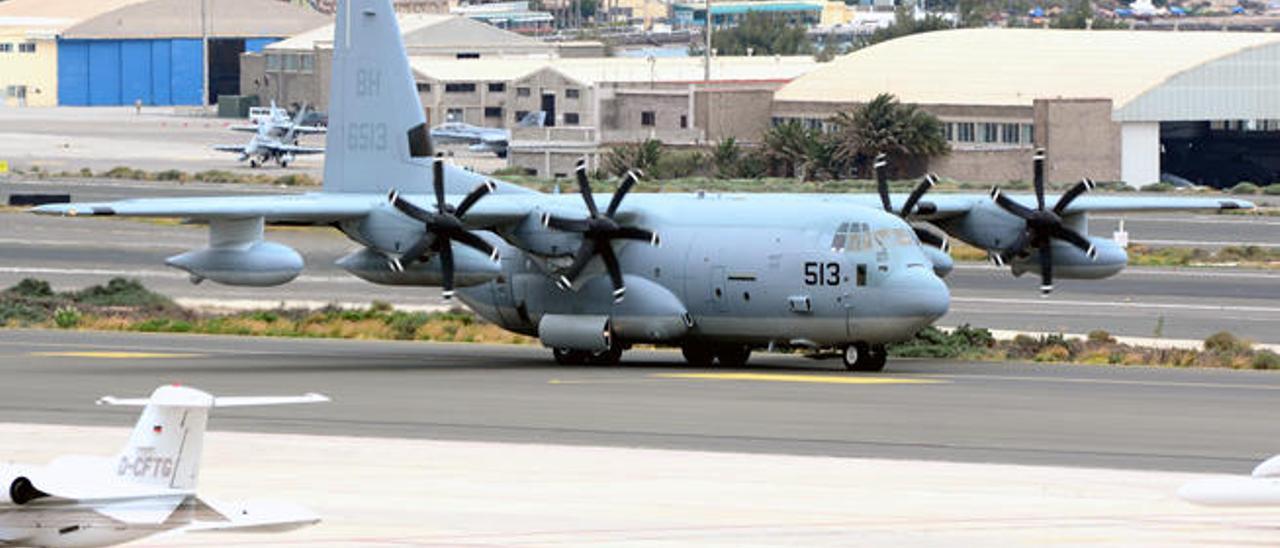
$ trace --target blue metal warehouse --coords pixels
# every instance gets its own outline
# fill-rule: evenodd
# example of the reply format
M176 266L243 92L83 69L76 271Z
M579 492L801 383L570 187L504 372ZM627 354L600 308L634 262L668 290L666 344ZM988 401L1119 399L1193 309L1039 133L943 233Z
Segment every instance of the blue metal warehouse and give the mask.
M252 0L233 2L207 2L205 22L209 39L208 71L202 62L200 0L146 0L92 18L65 30L58 39L57 71L59 104L75 106L131 105L138 101L146 105L200 105L205 78L209 80L209 101L215 103L219 94L239 94L239 55L248 52L258 52L269 43L329 23L326 16L276 0Z

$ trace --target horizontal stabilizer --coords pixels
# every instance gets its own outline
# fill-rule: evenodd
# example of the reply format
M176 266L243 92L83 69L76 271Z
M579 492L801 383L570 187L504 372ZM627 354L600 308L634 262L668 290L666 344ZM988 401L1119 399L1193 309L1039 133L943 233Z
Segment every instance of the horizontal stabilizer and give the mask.
M113 396L106 396L101 398L96 402L100 405L127 406L142 407L153 403L162 406L191 407L238 407L317 403L332 401L328 397L317 393L309 393L301 396L224 397L216 397L209 400L185 400L157 401L153 398L117 398Z
M202 518L206 517L214 519L200 519L183 528L181 532L285 532L318 523L322 520L319 515L304 507L280 501L259 500L231 503L226 503L200 498Z

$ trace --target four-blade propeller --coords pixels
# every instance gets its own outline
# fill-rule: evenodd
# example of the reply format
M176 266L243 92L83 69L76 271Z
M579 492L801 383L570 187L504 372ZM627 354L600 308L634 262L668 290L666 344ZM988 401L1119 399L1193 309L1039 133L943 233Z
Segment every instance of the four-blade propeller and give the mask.
M645 229L620 225L615 218L621 203L638 180L640 174L634 170L627 172L620 187L613 196L605 211L601 212L597 206L588 181L586 163L580 159L576 168L576 177L581 195L589 212L589 217L585 219L570 219L558 217L547 213L542 218L543 225L558 230L582 234L582 242L576 253L570 266L562 274L558 282L562 288L568 290L594 256L599 255L612 281L615 303L623 300L626 290L622 271L612 244L612 240L632 240L647 241L654 245L659 245L658 234Z
M1094 182L1087 178L1082 179L1061 196L1052 209L1046 209L1044 171L1045 154L1043 149L1037 149L1034 156L1034 187L1037 204L1036 210L1028 208L1001 193L998 187L993 187L991 197L1000 208L1024 220L1024 228L1011 245L992 254L992 260L998 265L1002 265L1017 256L1028 254L1030 247L1039 250L1042 295L1052 293L1053 286L1052 265L1053 265L1051 240L1056 239L1068 242L1082 251L1092 260L1096 260L1097 250L1087 238L1064 224L1061 216L1069 205L1079 196L1094 188Z
M921 199L937 182L937 177L931 173L926 175L911 193L899 212L894 211L890 200L889 187L886 174L887 168L887 159L885 153L880 153L875 158L873 166L877 183L877 188L884 210L890 214L894 214L907 221L911 214L919 213L915 210ZM944 253L949 252L949 243L947 239L929 230L914 225L913 229L921 243L940 249Z
M442 160L436 159L433 165L433 184L436 200L434 211L419 207L401 196L397 190L391 190L388 199L395 208L406 215L423 223L426 227L422 236L397 258L390 258L389 266L393 271L402 272L407 264L425 259L429 253L438 253L441 263L443 296L446 300L452 298L454 291L454 260L452 243L456 242L486 254L494 261L498 261L498 250L467 228L463 220L467 212L481 199L496 189L496 185L491 181L486 181L470 192L456 208L445 201L444 165Z

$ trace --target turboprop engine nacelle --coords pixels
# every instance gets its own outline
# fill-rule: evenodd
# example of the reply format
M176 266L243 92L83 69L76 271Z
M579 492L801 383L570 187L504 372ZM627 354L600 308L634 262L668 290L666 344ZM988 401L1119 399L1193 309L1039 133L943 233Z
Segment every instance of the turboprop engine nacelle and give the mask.
M1055 241L1053 245L1053 274L1058 278L1081 279L1101 279L1110 277L1122 271L1127 264L1127 252L1113 240L1096 237L1087 237L1097 253L1096 260L1090 259L1084 252L1073 246ZM1039 254L1033 251L1030 255L1011 261L1012 272L1016 277L1028 272L1039 273Z
M170 257L164 262L169 266L183 270L191 274L195 283L207 279L227 285L264 287L284 284L296 278L304 267L304 260L298 252L287 246L269 241L259 241L235 246L214 246Z
M31 480L23 474L21 470L10 468L0 468L0 506L10 505L17 506L24 505L34 500L50 496L35 487Z
M387 285L437 286L443 284L443 279L440 261L434 259L423 262L414 262L406 265L403 271L395 271L390 266L388 257L369 248L364 248L339 259L336 264L355 276L373 283ZM499 263L493 261L486 256L466 246L454 246L455 284L462 287L485 283L499 276L501 272Z

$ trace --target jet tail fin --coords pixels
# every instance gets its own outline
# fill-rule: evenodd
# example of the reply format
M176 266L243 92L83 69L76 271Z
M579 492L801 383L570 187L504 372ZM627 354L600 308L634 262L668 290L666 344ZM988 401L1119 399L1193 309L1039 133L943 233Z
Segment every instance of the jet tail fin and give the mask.
M99 405L140 406L144 409L125 447L117 454L112 472L116 475L116 479L131 483L174 489L193 490L197 484L204 434L207 424L209 410L214 407L235 407L251 405L271 405L328 401L327 397L317 394L292 397L243 397L217 398L200 390L178 386L163 386L156 389L149 398L119 398L108 396L98 400Z
M520 127L542 127L545 125L546 111L533 111L528 113L518 121L517 126Z

